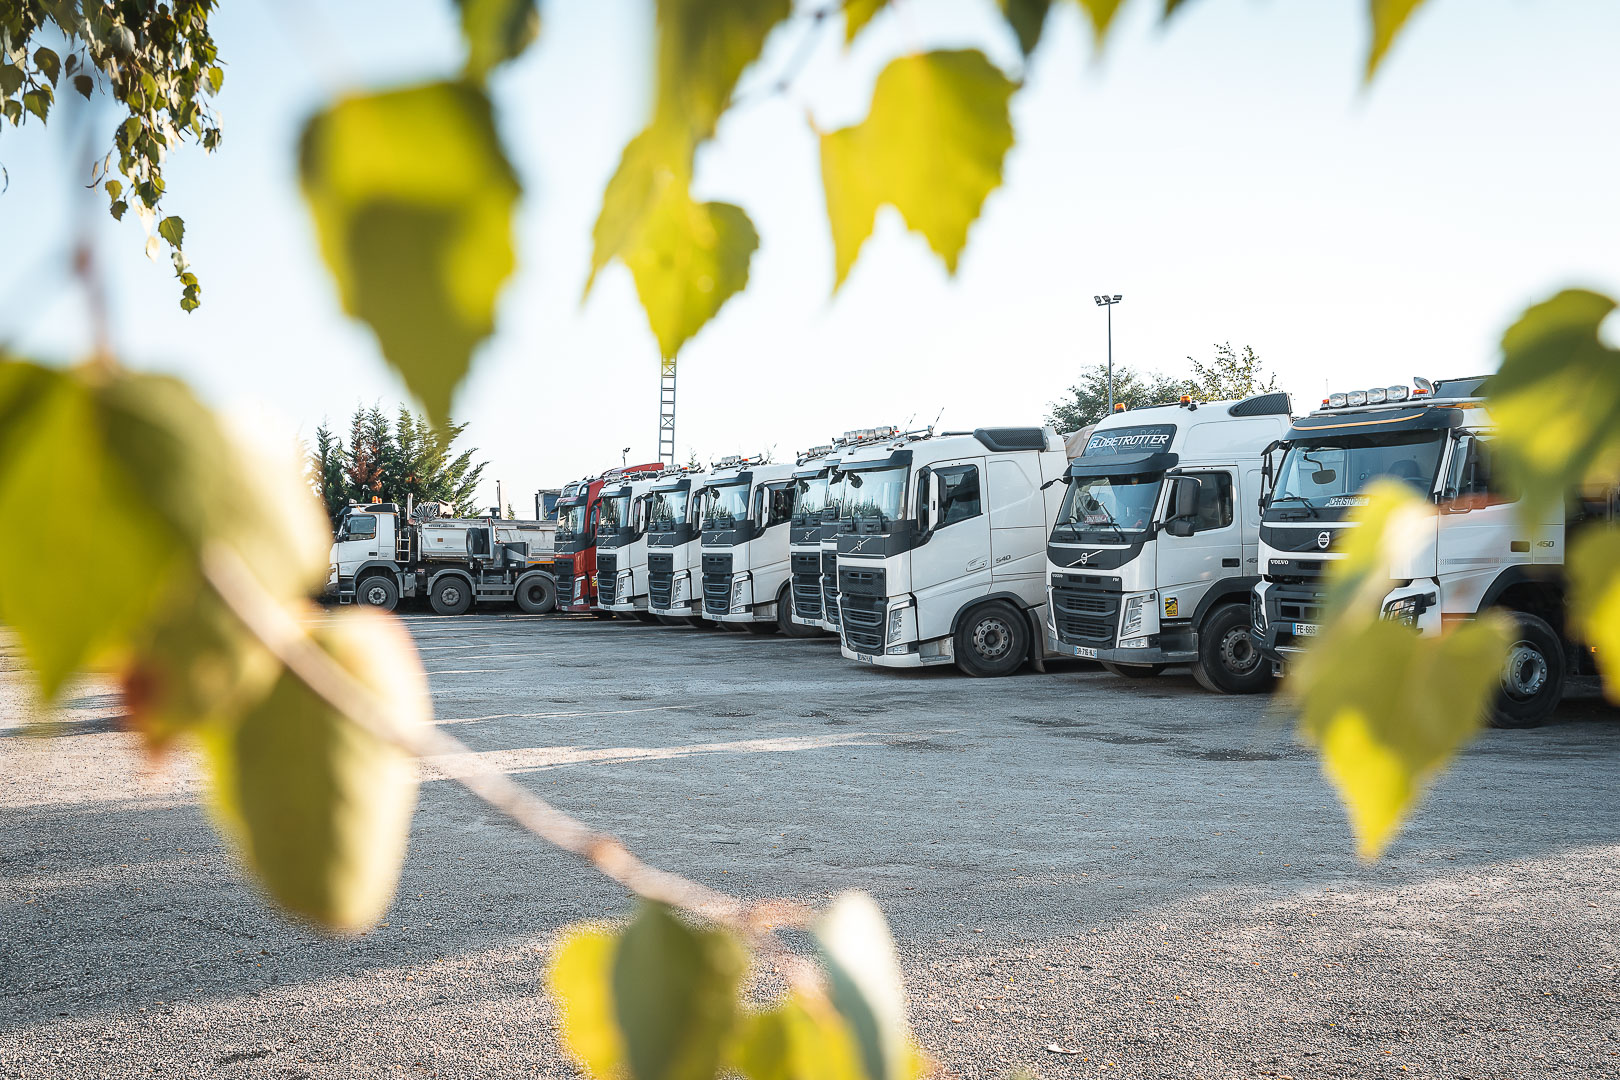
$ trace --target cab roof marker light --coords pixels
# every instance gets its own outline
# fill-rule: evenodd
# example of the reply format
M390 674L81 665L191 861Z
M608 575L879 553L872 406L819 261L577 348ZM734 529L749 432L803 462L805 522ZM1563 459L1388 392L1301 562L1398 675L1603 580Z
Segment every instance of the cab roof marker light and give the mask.
M1122 413L1126 411L1126 405L1122 402L1114 404L1114 413Z
M1427 395L1432 395L1434 391L1433 383L1428 379L1421 377L1414 377L1413 384L1412 396Z

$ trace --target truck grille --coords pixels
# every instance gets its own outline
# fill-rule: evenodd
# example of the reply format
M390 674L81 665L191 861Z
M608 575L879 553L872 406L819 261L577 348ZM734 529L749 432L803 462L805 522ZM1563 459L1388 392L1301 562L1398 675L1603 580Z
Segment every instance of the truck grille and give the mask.
M1059 641L1071 645L1094 648L1108 648L1113 646L1116 638L1122 594L1121 579L1079 574L1055 574L1052 579L1053 619Z
M704 610L711 615L722 615L729 612L732 592L732 556L728 554L705 554L702 559Z
M598 603L601 607L616 603L616 554L599 552L597 559L598 590Z
M819 553L796 553L791 556L792 579L792 592L794 613L802 620L816 620L821 618L822 608L822 588Z
M842 630L846 644L853 650L870 653L881 653L885 647L884 624L887 607L887 597L864 594L853 594L843 593L841 602L843 621Z
M649 606L659 609L667 609L671 604L673 575L673 555L669 553L649 552L648 558L649 596Z
M1321 625L1326 617L1326 594L1308 587L1274 584L1266 591L1266 602L1269 608L1269 621L1275 632L1275 642L1278 647L1305 648L1313 639L1309 637L1298 637L1293 631L1293 624L1298 622Z
M824 550L821 555L821 570L822 604L825 618L835 630L840 626L840 618L837 573L837 554L833 552Z
M573 560L568 558L560 558L555 563L554 570L557 592L557 601L559 606L567 606L574 603L575 578L573 568Z

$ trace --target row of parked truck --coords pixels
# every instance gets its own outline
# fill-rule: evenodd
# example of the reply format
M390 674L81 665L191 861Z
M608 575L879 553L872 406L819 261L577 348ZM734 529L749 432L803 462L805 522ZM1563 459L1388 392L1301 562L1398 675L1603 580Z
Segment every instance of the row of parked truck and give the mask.
M391 608L403 598L424 596L440 614L460 614L476 603L515 603L526 612L621 613L668 624L718 624L760 633L836 634L846 659L885 668L953 665L971 676L1002 676L1057 656L1092 659L1122 677L1149 677L1172 665L1188 665L1201 686L1222 693L1260 692L1307 646L1323 622L1324 574L1337 559L1366 486L1382 476L1407 483L1439 508L1428 531L1398 556L1383 614L1430 635L1492 607L1510 611L1520 629L1503 672L1494 721L1506 727L1536 724L1555 708L1567 677L1592 673L1593 656L1566 619L1565 543L1571 532L1615 515L1615 490L1573 491L1561 510L1530 526L1491 464L1492 429L1478 377L1331 394L1319 410L1295 419L1285 393L1122 410L1068 437L1043 427L990 427L964 431L860 429L781 464L732 457L706 470L645 465L615 469L565 486L553 521L445 520L440 506L352 505L338 523L327 592L339 600Z

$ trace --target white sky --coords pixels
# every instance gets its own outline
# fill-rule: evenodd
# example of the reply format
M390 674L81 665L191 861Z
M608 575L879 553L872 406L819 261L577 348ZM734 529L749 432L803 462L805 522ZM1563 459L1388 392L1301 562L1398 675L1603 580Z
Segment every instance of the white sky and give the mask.
M1018 57L989 0L901 0L846 54L834 19L788 94L758 99L727 118L699 161L698 195L742 204L763 236L748 288L681 355L678 427L679 458L776 448L781 457L854 426L941 420L951 428L1038 422L1080 367L1105 358L1104 316L1090 298L1104 289L1125 295L1114 316L1115 362L1178 373L1221 341L1253 345L1304 410L1335 389L1494 370L1500 331L1524 305L1574 283L1620 293L1620 63L1620 5L1602 0L1429 0L1369 91L1361 88L1365 0L1201 0L1165 29L1157 0L1132 0L1100 64L1076 11L1059 10L1014 107L1018 140L955 277L887 210L844 289L831 298L832 260L809 112L823 129L860 120L882 63L915 48L981 46L1012 71ZM210 401L307 440L323 417L341 429L356 404L402 399L366 328L341 316L297 192L293 150L303 118L334 91L449 74L460 59L450 0L236 0L216 16L215 35L229 67L222 100L225 144L213 158L188 148L170 160L168 210L187 220L187 251L203 281L203 309L184 316L167 265L146 262L135 216L115 225L94 192L91 221L111 280L118 346L132 365L184 374ZM656 457L657 351L627 271L615 264L580 306L599 194L649 105L651 0L553 1L537 48L494 83L502 126L525 184L518 273L505 290L498 336L482 350L455 406L496 480L521 511L535 491L620 462ZM41 357L71 359L87 346L84 307L65 271L67 242L85 219L68 153L68 92L55 126L0 133L10 190L1 196L0 340ZM774 82L810 27L803 19L777 32L746 84Z

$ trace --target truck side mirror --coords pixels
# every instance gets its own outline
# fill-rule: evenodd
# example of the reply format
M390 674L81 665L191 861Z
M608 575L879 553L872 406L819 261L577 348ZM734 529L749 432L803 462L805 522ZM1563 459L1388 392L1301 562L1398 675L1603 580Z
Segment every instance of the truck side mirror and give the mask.
M1174 495L1174 518L1191 520L1197 516L1198 502L1201 483L1196 477L1177 477Z

